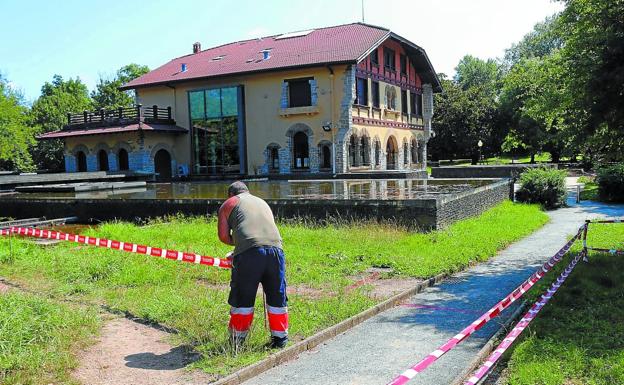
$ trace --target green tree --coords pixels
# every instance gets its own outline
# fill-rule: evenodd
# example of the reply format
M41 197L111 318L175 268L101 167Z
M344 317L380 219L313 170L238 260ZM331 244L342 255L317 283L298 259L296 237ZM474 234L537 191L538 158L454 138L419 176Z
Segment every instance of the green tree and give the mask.
M7 80L0 75L0 169L24 171L31 171L34 167L32 159L28 149L35 143L34 136L34 130L29 122L28 109L24 104L21 95L10 87Z
M465 90L475 87L482 87L490 96L495 97L501 81L501 73L499 64L494 59L483 60L470 55L465 55L460 61L456 67L456 74L454 77L455 82L461 86Z
M607 160L624 160L624 154L624 76L624 0L561 0L567 5L561 15L560 30L564 40L562 55L569 81L569 93L574 100L576 111L587 111L587 117L584 128L589 146L588 152Z
M67 123L67 114L79 112L93 108L86 85L79 78L66 80L59 75L54 75L52 82L47 82L43 85L40 97L34 102L31 111L33 121L39 128L40 132L47 132L59 130ZM58 170L63 170L63 143L59 140L45 140L38 143L33 152L33 157L39 168Z
M523 59L541 58L549 55L563 46L563 39L558 28L560 21L560 16L556 14L547 18L542 22L536 24L531 32L525 35L521 41L512 45L505 53L503 61L504 65L509 69Z
M493 127L495 121L496 107L484 87L470 87L465 91L457 82L444 78L444 74L440 76L444 92L435 96L436 113L434 117L433 125L435 136L429 143L429 149L434 159L447 158L453 159L465 157L469 157L475 164L478 158L479 152L477 145L479 140L485 141L486 145L485 150L487 150Z
M119 69L112 79L105 79L101 75L95 90L91 94L95 109L103 108L108 109L113 109L119 107L130 107L134 105L135 101L135 96L134 91L120 91L119 87L126 83L147 73L149 69L146 65L130 64Z

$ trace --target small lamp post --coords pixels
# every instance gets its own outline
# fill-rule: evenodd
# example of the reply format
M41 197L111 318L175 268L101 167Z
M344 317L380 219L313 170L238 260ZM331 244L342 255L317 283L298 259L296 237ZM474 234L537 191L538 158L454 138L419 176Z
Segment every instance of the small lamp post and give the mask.
M479 140L477 144L478 148L478 164L481 163L482 159L482 157L481 153L483 144L482 140Z

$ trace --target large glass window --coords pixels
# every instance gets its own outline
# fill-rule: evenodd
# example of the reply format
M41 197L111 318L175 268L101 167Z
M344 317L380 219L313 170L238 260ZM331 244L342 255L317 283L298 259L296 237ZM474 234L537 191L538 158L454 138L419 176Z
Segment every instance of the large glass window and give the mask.
M189 100L193 135L194 169L197 174L217 174L240 173L239 125L241 118L241 110L239 112L238 87L228 87L189 92Z
M394 71L395 71L396 67L395 62L395 53L392 49L384 48L384 67L389 70Z
M356 80L357 84L356 89L356 97L355 104L364 106L368 105L368 84L367 79L363 78L357 78Z
M378 108L380 107L379 88L379 83L374 81L371 83L371 87L372 99L373 107Z

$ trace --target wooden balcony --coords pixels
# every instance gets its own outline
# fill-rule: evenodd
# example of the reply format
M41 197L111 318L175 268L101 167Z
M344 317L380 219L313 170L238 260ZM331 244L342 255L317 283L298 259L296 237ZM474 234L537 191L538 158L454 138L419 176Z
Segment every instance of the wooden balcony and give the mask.
M67 124L63 127L63 131L68 130L96 128L127 125L140 123L154 124L175 125L175 120L173 119L171 107L161 108L155 105L148 107L144 107L140 104L134 107L121 107L111 110L101 109L98 111L85 111L75 114L67 113Z

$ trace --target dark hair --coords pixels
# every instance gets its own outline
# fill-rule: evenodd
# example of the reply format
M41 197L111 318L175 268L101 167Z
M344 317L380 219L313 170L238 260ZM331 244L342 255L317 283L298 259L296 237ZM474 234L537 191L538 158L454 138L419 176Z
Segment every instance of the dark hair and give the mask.
M249 191L248 188L244 182L240 181L236 181L229 185L228 190L228 195L231 196L235 196Z

